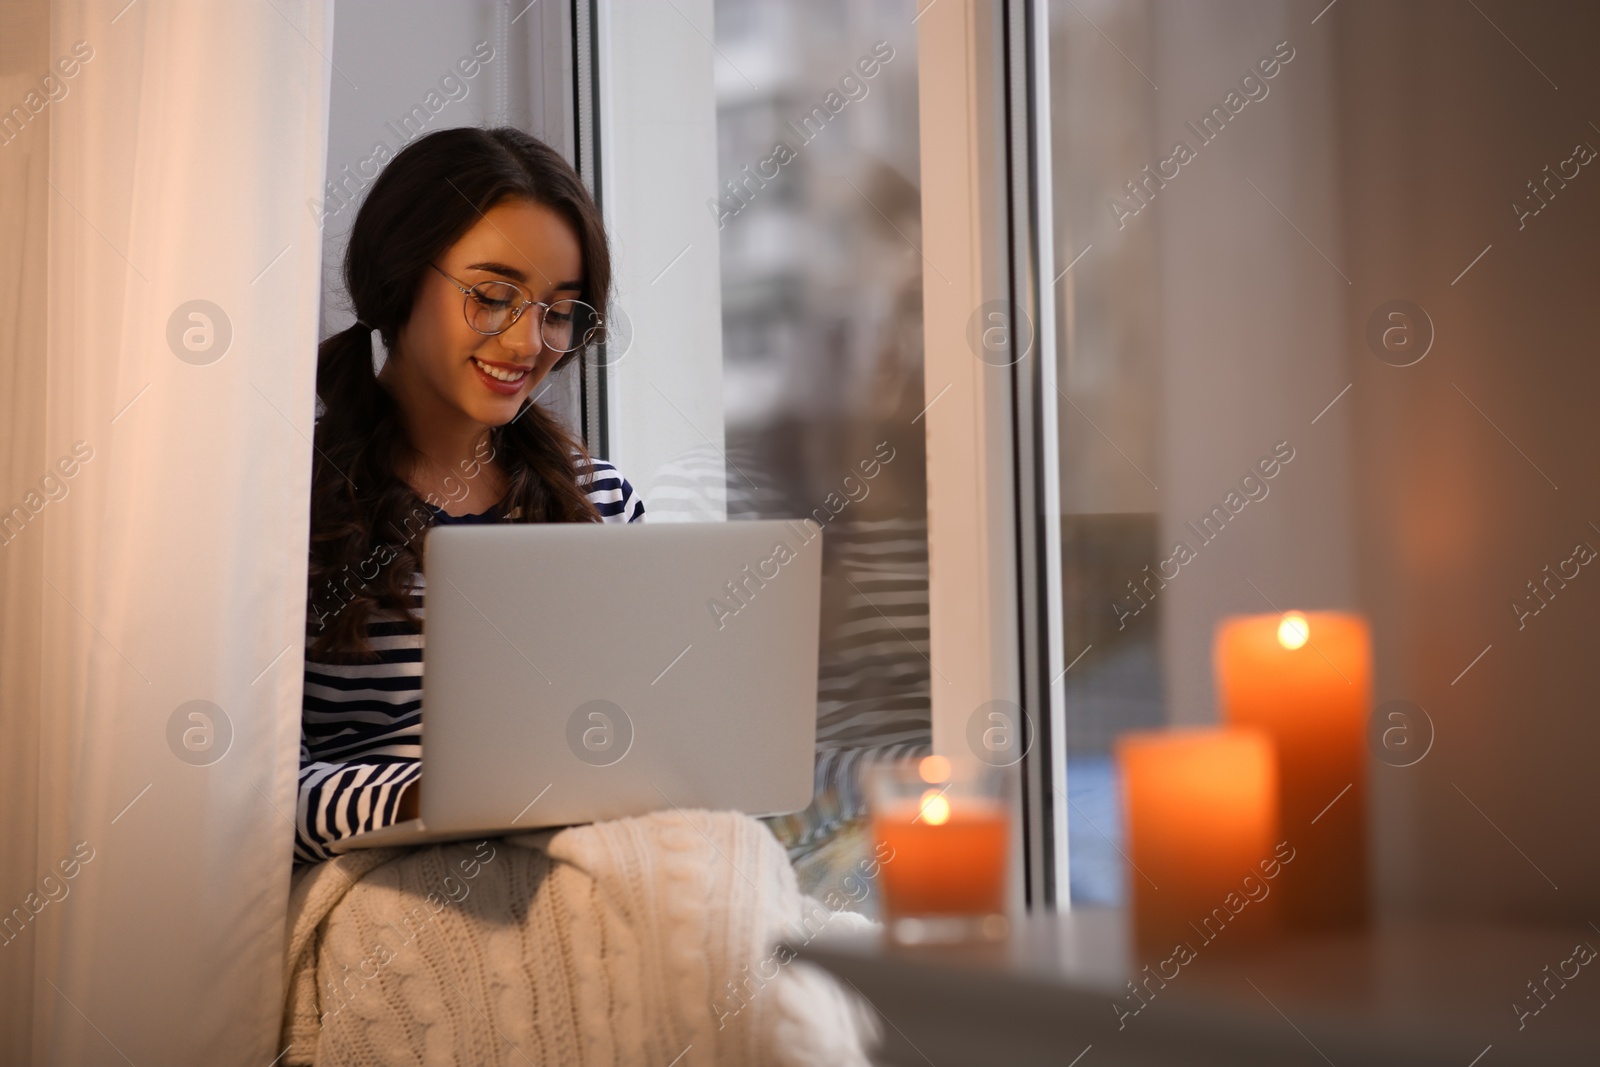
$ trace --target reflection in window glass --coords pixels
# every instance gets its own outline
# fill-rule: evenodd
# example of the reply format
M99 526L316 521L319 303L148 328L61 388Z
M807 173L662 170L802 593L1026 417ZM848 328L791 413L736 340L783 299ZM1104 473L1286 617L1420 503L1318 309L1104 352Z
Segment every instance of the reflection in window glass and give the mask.
M1094 244L1058 287L1058 383L1068 401L1060 414L1064 641L1069 659L1090 650L1062 679L1066 713L1070 893L1073 903L1120 903L1124 892L1117 787L1111 755L1113 738L1120 731L1165 723L1159 643L1161 601L1134 618L1110 610L1131 596L1127 583L1156 556L1160 521L1156 484L1160 388L1153 284L1158 251L1154 226L1104 232L1106 190L1120 187L1120 174L1138 174L1155 119L1151 85L1107 41L1138 52L1149 33L1146 4L1101 1L1076 10L1053 6L1050 29L1055 214L1058 224L1056 255L1063 267Z
M717 0L715 22L719 186L704 205L719 221L721 244L726 453L705 455L707 471L726 480L729 518L809 518L825 529L816 799L805 813L772 821L795 858L805 889L835 885L863 853L861 772L872 759L926 752L930 744L927 569L921 325L921 260L917 248L920 213L914 3Z

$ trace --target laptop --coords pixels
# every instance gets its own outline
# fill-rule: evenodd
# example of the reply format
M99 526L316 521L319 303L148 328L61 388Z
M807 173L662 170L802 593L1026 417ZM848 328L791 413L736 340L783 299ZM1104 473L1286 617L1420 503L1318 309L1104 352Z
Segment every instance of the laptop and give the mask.
M818 673L821 529L798 521L761 520L709 523L445 525L430 529L424 545L425 602L421 797L418 818L332 843L333 851L472 839L678 809L735 810L758 816L800 811L812 800Z

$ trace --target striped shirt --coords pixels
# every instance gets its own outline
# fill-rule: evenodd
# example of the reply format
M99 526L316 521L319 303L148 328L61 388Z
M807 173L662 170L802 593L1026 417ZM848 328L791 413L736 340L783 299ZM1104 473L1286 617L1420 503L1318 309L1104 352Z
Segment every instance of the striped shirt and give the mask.
M394 824L401 793L421 772L422 624L405 620L396 612L375 611L366 626L369 642L380 658L375 662L353 665L314 662L308 649L317 631L315 604L308 616L299 783L296 816L295 863L313 863L330 858L329 842ZM644 518L644 503L629 482L610 464L598 459L579 470L578 483L606 523L639 522ZM504 521L498 504L476 515L452 516L433 508L432 524L466 524ZM415 615L423 617L424 579L416 572L411 594Z

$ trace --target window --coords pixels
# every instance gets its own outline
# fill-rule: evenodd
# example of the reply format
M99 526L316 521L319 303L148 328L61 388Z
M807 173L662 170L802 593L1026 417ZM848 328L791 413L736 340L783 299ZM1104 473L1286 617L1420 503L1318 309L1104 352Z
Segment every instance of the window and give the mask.
M921 316L920 210L915 12L910 0L872 3L723 0L598 9L602 198L617 249L619 302L632 322L632 347L605 370L613 459L642 487L651 521L774 518L813 521L825 529L816 801L806 813L773 822L815 887L828 877L829 865L863 844L861 772L871 760L926 750L930 746L927 565Z

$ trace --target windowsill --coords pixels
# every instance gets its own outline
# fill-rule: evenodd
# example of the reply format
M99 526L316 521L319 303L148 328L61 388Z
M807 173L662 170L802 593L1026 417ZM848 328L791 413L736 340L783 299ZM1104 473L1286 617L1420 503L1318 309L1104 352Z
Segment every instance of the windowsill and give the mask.
M1585 965L1563 987L1554 975L1581 941L1600 946L1600 934L1584 926L1522 926L1456 923L1385 923L1364 934L1307 936L1249 952L1204 946L1164 984L1151 977L1145 1004L1126 985L1163 962L1131 953L1125 912L1083 908L1069 915L1030 917L1005 943L942 948L885 946L881 937L819 937L797 947L799 957L843 977L874 1003L884 1017L886 1063L955 1066L963 1064L1069 1064L1091 1044L1083 1067L1112 1063L1149 1065L1334 1064L1466 1067L1492 1045L1482 1067L1593 1061L1600 1046L1600 973ZM1529 981L1548 981L1547 1006L1520 1019L1512 1006L1537 1007Z

